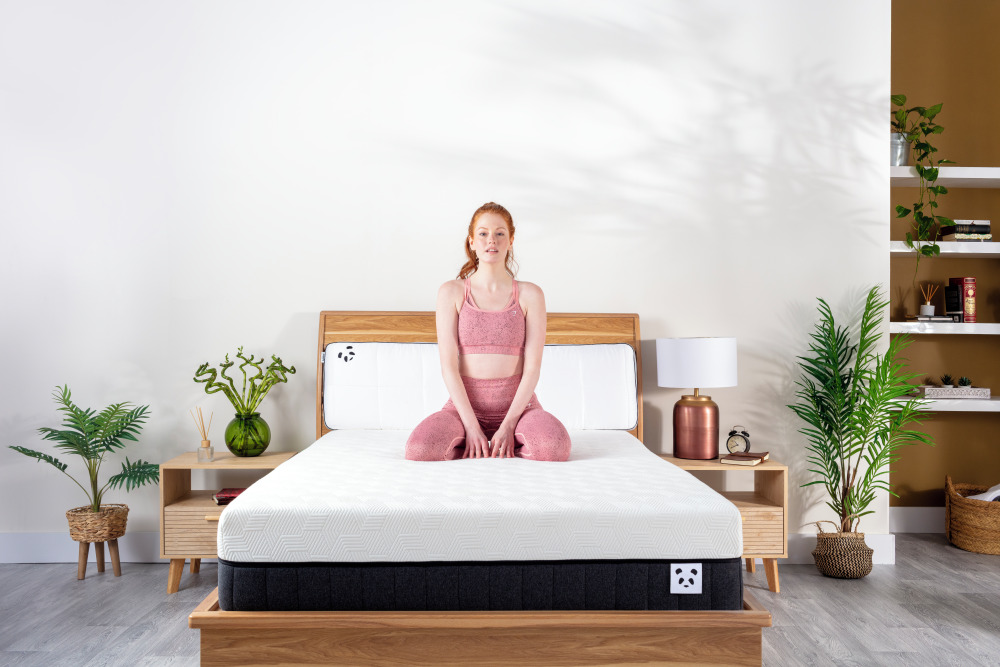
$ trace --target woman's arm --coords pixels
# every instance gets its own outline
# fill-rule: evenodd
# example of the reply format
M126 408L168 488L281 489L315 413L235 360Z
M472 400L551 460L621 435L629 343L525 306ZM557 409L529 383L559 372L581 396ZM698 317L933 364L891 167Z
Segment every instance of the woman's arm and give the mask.
M443 284L439 290L436 307L436 324L438 345L443 378L447 389L466 431L466 444L464 458L472 457L476 458L489 456L489 443L474 413L459 372L458 329L458 314L464 295L464 286L460 280L452 280Z
M531 283L520 282L520 304L525 313L525 345L523 369L520 383L508 412L493 439L491 451L491 457L512 457L514 448L514 429L532 396L540 376L540 368L545 341L547 318L544 295L539 287Z

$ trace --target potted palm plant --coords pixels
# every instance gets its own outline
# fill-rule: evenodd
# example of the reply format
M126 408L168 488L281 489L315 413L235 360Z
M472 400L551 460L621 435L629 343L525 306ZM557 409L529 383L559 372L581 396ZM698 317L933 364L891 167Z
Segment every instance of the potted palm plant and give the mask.
M828 303L819 298L819 319L812 334L808 354L798 357L801 375L796 383L798 403L788 406L807 424L799 430L806 438L810 470L819 477L801 486L824 485L828 496L827 505L837 515L838 521L818 521L817 549L813 553L817 566L824 575L845 578L859 578L871 573L872 552L857 529L860 518L873 512L869 507L880 489L894 495L887 480L891 467L901 447L920 443L933 444L928 434L907 427L924 419L919 400L912 397L910 381L918 376L905 372L900 354L910 342L906 336L891 337L885 354L876 351L882 314L888 304L877 286L868 292L860 322L850 329L837 324ZM822 523L834 523L836 531L828 534L822 531Z
M89 489L66 471L69 466L52 456L20 446L10 446L16 451L38 460L47 462L69 477L84 491L89 501L87 505L69 510L67 516L72 539L82 543L113 541L125 533L128 511L128 505L102 502L106 491L123 487L128 491L159 480L159 465L140 460L130 461L127 456L120 472L111 476L102 487L99 480L100 469L108 454L124 448L129 440L135 442L148 416L148 406L133 407L130 403L113 404L98 412L92 409L82 409L74 404L68 386L55 389L53 396L63 415L62 429L43 427L38 429L44 440L54 442L57 450L81 457L87 470Z
M205 391L209 394L221 392L229 399L236 413L225 429L225 441L228 449L236 456L260 456L269 445L271 434L270 427L256 410L272 387L288 381L287 375L296 373L295 367L285 367L281 359L272 354L272 361L266 368L262 368L264 357L257 359L251 354L248 358L240 346L235 356L242 362L238 367L243 376L240 390L226 371L237 363L230 360L227 353L218 371L206 362L195 371L194 382L205 383ZM248 366L253 369L248 375Z

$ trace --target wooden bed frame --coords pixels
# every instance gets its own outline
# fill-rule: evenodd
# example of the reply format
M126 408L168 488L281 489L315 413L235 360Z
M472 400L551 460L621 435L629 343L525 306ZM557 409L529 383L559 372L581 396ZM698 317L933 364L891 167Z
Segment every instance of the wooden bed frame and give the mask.
M219 610L217 588L189 615L189 627L201 630L201 664L205 666L265 665L556 665L694 664L719 665L761 665L762 628L771 626L771 616L745 589L743 611L546 611L424 612L228 612ZM321 312L317 361L317 438L328 432L323 419L323 350L331 342L436 342L434 312L367 312L325 311ZM628 343L636 352L639 420L632 434L642 440L642 394L639 319L635 314L549 314L546 342L560 344Z

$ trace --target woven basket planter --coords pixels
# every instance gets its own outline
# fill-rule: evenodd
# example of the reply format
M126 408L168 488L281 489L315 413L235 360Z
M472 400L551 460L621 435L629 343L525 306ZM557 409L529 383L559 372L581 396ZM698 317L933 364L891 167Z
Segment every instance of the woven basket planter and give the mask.
M75 541L82 542L103 542L121 537L125 534L126 530L127 517L129 510L128 506L123 504L102 504L100 512L92 512L90 506L79 507L67 511L66 515L68 520L71 538Z
M833 533L817 533L817 547L812 553L817 567L823 575L837 578L854 579L861 578L871 573L873 565L872 556L874 551L865 544L863 533L852 533L837 532Z
M950 542L961 549L978 553L1000 555L1000 503L967 498L967 496L985 492L989 487L967 484L953 484L951 477L946 475L946 533Z

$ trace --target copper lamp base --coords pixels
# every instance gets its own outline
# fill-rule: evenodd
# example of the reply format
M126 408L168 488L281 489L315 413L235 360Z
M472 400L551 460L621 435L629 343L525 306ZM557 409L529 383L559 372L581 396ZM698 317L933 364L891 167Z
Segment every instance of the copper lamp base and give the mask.
M699 395L697 388L694 395L683 395L674 407L673 418L673 456L682 459L708 460L717 458L719 454L719 420L718 405L708 396Z

